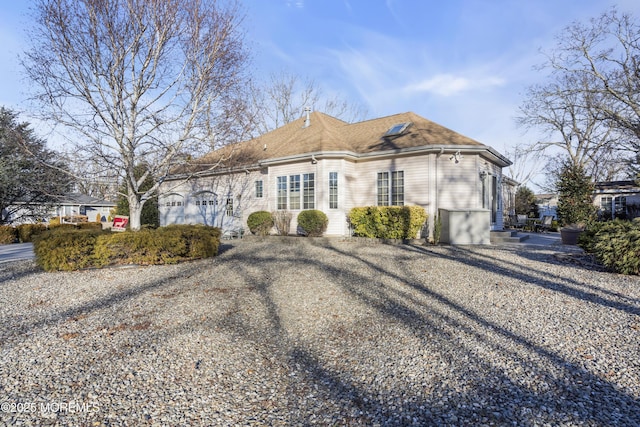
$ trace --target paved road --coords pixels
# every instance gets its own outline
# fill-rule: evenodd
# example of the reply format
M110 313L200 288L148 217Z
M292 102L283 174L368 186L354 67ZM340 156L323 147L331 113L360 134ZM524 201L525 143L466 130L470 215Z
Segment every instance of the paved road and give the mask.
M35 255L33 249L33 243L18 243L16 244L8 244L0 245L0 263L4 262L21 260L30 259L34 259Z

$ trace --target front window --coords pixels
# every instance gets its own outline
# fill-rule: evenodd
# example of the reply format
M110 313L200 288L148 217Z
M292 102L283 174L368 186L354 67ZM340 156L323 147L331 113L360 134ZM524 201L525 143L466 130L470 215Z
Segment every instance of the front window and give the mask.
M608 196L603 196L605 197L601 197L600 204L601 211L603 212L603 216L609 218L611 217L612 209L612 197Z
M227 198L226 201L226 215L229 216L233 216L233 198Z
M303 174L303 209L315 209L315 188L314 173Z
M378 206L404 206L404 171L395 171L393 172L379 172L377 175L377 202Z
M404 206L404 175L403 171L396 171L392 172L391 195L391 204L394 206Z
M314 173L302 174L302 183L300 175L281 176L277 178L277 210L296 209L310 209L315 209L315 188Z
M378 206L385 206L389 205L389 172L379 172L377 180L377 202Z
M277 178L277 210L287 210L287 176L281 176Z
M262 198L263 196L263 182L262 180L259 180L255 181L255 197L258 198Z
M626 214L626 196L616 196L618 197L607 196L601 197L600 206L601 211L604 218L625 218Z
M290 209L300 209L300 175L293 175L289 177L289 186L290 190L289 193L289 203Z
M338 172L329 172L329 209L338 209Z

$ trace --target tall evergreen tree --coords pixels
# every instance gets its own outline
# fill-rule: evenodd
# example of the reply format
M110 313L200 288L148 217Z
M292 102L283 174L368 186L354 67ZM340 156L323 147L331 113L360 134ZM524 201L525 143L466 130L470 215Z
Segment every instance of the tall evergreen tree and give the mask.
M556 184L559 197L557 212L558 217L562 225L583 224L595 219L596 211L596 207L593 203L594 184L591 177L587 176L583 167L567 162L559 174L557 184Z
M44 141L36 137L29 124L18 122L17 113L0 106L0 224L30 220L36 220L45 215L48 211L71 187L71 176L66 172L66 168L59 155L53 151L48 150Z

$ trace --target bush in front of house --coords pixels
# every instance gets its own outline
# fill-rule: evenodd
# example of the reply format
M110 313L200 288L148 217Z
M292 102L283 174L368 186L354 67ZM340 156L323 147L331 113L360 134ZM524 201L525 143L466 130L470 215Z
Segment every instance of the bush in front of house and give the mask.
M94 230L79 230L75 228L63 227L56 227L33 237L34 249L37 264L47 271L71 271L94 266L93 253L97 237L101 233Z
M322 211L316 210L303 210L298 214L297 221L298 225L303 231L305 235L312 237L319 237L323 235L327 228L328 224L328 217Z
M48 229L45 224L21 224L16 227L17 234L18 236L18 240L23 243L32 242L33 236L40 234Z
M348 216L353 232L354 236L371 238L394 239L411 239L416 238L427 219L427 215L423 207L416 206L369 206L365 207L359 207L351 209Z
M8 225L0 225L0 244L9 244L14 243L18 239L17 230L15 227Z
M292 213L288 211L282 210L274 211L272 214L273 221L277 231L278 235L285 236L289 235L290 231L290 226L292 218Z
M98 222L99 223L93 222L80 222L76 224L74 224L76 228L80 229L101 230L102 230L102 224Z
M265 236L269 234L274 224L274 221L271 213L267 211L257 211L250 214L247 220L247 224L252 234L261 236Z
M631 275L640 275L640 221L616 220L611 221L591 223L579 237L578 244L586 252L594 255L595 259L607 268L617 273Z
M102 266L118 264L133 264L146 265L173 264L185 260L207 258L217 255L220 239L220 229L201 225L172 225L156 229L148 228L135 232L129 231L104 234L97 239L94 257L96 266Z
M63 227L56 227L34 238L34 249L38 264L47 271L61 270L66 271L85 268L132 264L145 265L170 264L183 261L217 256L220 239L220 232L218 228L199 225L176 225L155 229L146 229L135 232L130 231L120 232L103 231L88 229L74 229Z

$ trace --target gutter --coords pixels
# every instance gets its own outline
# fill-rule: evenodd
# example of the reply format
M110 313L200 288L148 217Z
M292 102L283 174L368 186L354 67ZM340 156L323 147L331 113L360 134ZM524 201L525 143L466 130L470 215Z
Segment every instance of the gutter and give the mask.
M418 154L419 153L430 154L434 153L440 155L447 153L453 153L460 151L468 153L483 154L501 167L506 167L512 164L512 162L492 148L485 145L434 145L432 146L425 146L405 148L368 153L356 153L352 151L322 151L310 152L283 157L266 159L255 164L244 166L229 168L221 168L197 172L190 174L185 174L173 175L165 179L165 181L186 180L193 178L226 174L256 171L264 167L274 166L279 164L306 161L311 162L315 160L330 159L349 159L355 162L379 159L400 155Z

